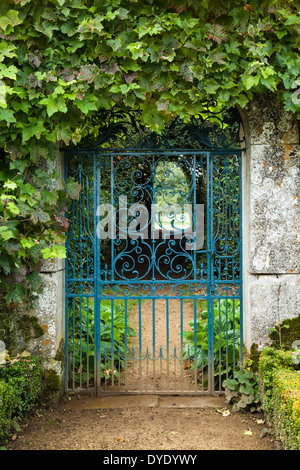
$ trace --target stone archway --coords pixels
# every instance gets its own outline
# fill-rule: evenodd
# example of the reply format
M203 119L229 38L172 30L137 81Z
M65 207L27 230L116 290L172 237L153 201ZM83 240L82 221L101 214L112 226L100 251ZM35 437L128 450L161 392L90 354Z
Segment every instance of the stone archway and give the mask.
M254 343L261 347L267 343L269 328L279 321L299 315L300 309L299 222L299 190L300 154L298 122L293 114L285 111L274 95L259 95L245 109L240 111L244 126L247 144L247 151L244 156L243 221L244 257L243 275L244 281L244 342L248 351ZM64 262L59 260L44 263L42 274L46 287L44 292L39 298L35 314L44 330L44 336L32 342L31 349L37 348L47 361L61 373L63 368L60 354L64 338ZM55 165L62 173L64 168L62 154L58 150Z

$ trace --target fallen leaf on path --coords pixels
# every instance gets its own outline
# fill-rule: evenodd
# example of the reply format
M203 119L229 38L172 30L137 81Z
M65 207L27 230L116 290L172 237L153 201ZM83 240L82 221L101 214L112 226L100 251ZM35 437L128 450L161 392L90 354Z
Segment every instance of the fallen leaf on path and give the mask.
M257 421L256 419L257 424L264 424L265 422L266 421L262 419L258 419Z
M228 411L226 408L221 408L223 409L216 409L216 411L226 417L227 416L229 416L231 414L229 409Z
M270 434L270 430L267 428L263 428L260 435L259 436L260 440L261 439L265 437Z
M125 438L124 437L120 437L116 439L118 440L117 441L121 442L125 442Z
M14 434L11 439L13 441L15 441L17 438L17 434Z
M244 432L244 435L247 435L252 436L253 434L250 428L248 430Z

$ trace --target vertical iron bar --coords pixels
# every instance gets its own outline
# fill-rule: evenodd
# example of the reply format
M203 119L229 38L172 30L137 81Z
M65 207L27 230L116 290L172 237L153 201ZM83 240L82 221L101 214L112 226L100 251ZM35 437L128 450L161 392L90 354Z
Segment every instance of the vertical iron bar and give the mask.
M73 343L72 354L72 386L74 390L75 388L75 323L75 318L76 308L75 297L73 297L73 307L72 330L72 339Z
M86 314L87 322L87 330L86 335L87 347L87 362L86 366L87 370L87 389L89 389L89 379L90 381L89 374L89 297L87 297L87 310Z
M237 155L239 164L239 196L238 194L239 200L239 262L240 266L239 273L240 273L239 280L239 288L240 310L240 359L241 367L243 367L243 253L242 246L243 248L242 227L243 223L242 204L242 187L243 189L242 180L242 154L240 150Z
M139 309L139 387L140 393L142 390L142 337L141 310L141 300L139 297L138 301Z
M127 383L128 365L128 315L128 306L127 299L124 299L125 317L125 359L124 369L125 367L125 377L126 389L127 387Z
M221 352L222 334L222 330L221 311L221 301L219 298L218 302L219 308L218 307L219 313L219 392L221 388L221 378L222 362L221 364L222 356Z
M100 393L101 385L101 274L100 272L101 248L100 238L97 238L97 224L100 219L97 211L100 206L101 201L100 198L101 190L100 183L101 185L100 172L100 156L94 153L93 158L94 170L93 168L94 180L94 239L93 243L94 255L94 318L95 352L95 385L97 397Z
M66 244L66 252L67 254L65 262L65 287L66 291L65 296L65 391L67 394L69 387L69 337L68 339L69 331L69 324L68 326L69 318L68 311L69 311L68 282L68 264L69 242L69 237L67 237ZM68 155L66 152L64 163L64 171L65 181L69 180L68 179ZM72 210L74 203L72 201ZM73 209L72 212L73 215ZM72 219L73 222L73 216Z
M167 362L166 367L167 365L167 385L168 391L170 390L169 371L169 299L166 299L166 335L167 349L167 353L166 358Z
M184 299L180 298L180 349L181 367L181 391L183 391L183 376L184 368L183 349L183 300Z
M111 299L111 361L112 379L112 391L114 388L114 299Z
M153 328L153 359L152 357L153 365L153 390L155 393L156 383L156 363L155 344L155 303L155 299L152 299L152 310Z
M213 252L214 248L213 237L213 169L213 153L207 153L207 210L208 252L208 297L207 301L208 311L208 391L211 395L213 392L214 362L213 358L214 356L214 342L213 338L214 334L214 323L213 318L214 314L213 307L213 291L214 287L213 264Z
M197 316L196 305L196 301L195 297L193 301L194 305L194 374L195 388L195 392L197 392Z
M82 359L82 298L80 295L79 302L80 310L79 321L80 325L79 328L80 346L79 359L80 357L79 364L79 386L81 390L82 388L82 366L83 368Z

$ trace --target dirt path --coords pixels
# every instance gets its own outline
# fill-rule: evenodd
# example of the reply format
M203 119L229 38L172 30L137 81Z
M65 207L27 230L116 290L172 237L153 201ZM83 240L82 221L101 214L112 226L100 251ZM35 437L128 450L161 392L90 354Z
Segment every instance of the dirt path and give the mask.
M115 451L117 456L124 451L157 451L164 452L214 450L274 450L278 448L270 433L265 432L267 427L263 414L233 413L230 406L226 405L224 398L207 396L188 397L182 394L178 396L153 395L107 396L101 398L71 395L65 398L59 406L37 410L7 446L8 450L100 450L105 457L107 451ZM153 354L153 329L157 340L156 346L161 348L161 352L166 358L168 344L171 352L175 348L180 350L180 333L182 320L182 329L188 329L188 322L192 320L194 314L193 303L186 302L182 311L178 307L178 300L168 300L168 315L166 315L166 300L157 300L155 304L155 326L152 321L152 301L148 300L143 303L143 310L133 309L130 319L131 326L142 333L142 356L147 355L147 345ZM143 367L139 370L139 360L128 366L127 385L122 375L122 384L144 392L151 393L151 384L161 393L160 389L170 378L170 383L177 384L184 383L188 391L195 386L195 379L188 370L183 369L180 373L169 370L159 367L159 362L154 376L151 361L150 372L146 371L147 360L143 359ZM134 337L133 342L136 357L138 357L139 337ZM103 463L100 455L97 464ZM155 347L155 357L160 353ZM172 391L172 385L168 384L168 389ZM168 328L166 328L166 318L168 318Z
M193 402L191 398L177 397L167 397L163 398L142 396L144 397L117 397L104 400L88 397L65 399L60 406L37 412L8 445L9 450L67 450L136 451L140 450L145 451L155 450L159 451L222 450L276 450L277 447L270 434L260 439L261 431L267 427L262 414L232 413L221 397L199 397ZM113 399L115 408L111 408L112 404Z
M145 301L140 308L132 309L129 319L130 324L137 334L130 342L130 346L134 348L134 360L129 360L126 381L127 385L126 389L150 393L154 391L178 391L183 390L187 391L195 389L195 376L192 371L185 370L181 358L181 331L190 330L189 323L194 317L192 302L183 302L182 307L179 299L167 299L156 299L154 305L152 300Z

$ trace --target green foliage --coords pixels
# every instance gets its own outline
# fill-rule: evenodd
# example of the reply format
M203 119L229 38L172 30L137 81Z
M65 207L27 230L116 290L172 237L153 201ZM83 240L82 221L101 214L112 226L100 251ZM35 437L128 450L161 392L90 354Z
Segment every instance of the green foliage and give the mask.
M274 385L272 397L273 415L273 423L276 435L281 441L285 449L292 450L300 450L300 371L279 370L274 379Z
M268 420L274 427L276 437L280 439L285 449L300 450L300 371L296 370L293 357L293 351L284 351L268 347L262 351L259 368L260 394L263 408L266 413Z
M245 358L244 356L244 363L245 367L251 370L252 372L257 373L258 371L259 361L261 353L262 352L258 349L258 345L255 343L251 345L249 353Z
M280 323L277 323L274 328L270 328L270 332L269 336L272 341L272 345L284 349L290 349L294 341L300 340L300 314L299 316L289 319L287 319Z
M52 187L52 183L48 173L40 169L35 169L34 172L21 171L22 164L16 169L16 159L10 166L10 172L7 168L0 172L0 287L7 304L24 302L27 298L33 298L34 294L41 292L42 288L42 283L38 273L41 268L41 260L51 257L65 257L64 249L61 245L65 238L64 234L68 226L68 220L64 217L69 197L78 197L78 187L75 195L75 183L71 181L67 184L65 189L58 190Z
M251 412L258 411L260 410L260 403L259 386L257 377L250 371L239 370L234 372L233 378L224 380L222 385L225 389L225 394L227 402L233 404L233 411L236 411L250 409Z
M275 336L275 339L273 340L274 346L279 347L277 348L282 349L283 345L282 338L282 333L284 329L288 329L289 327L289 325L283 325L278 322L278 324L274 327L270 328L269 330L272 335L273 332L273 337ZM275 332L275 335L274 334Z
M10 363L6 364L0 366L0 438L2 439L6 437L12 428L18 426L18 421L26 415L37 403L43 388L43 373L40 360L35 357L30 359L23 359L15 360Z
M214 371L216 383L228 374L232 375L239 357L240 349L240 302L229 299L223 299L219 301L215 301L212 314L214 334ZM209 350L209 339L208 310L201 311L196 320L196 330L194 321L189 322L192 331L183 331L183 337L185 341L183 351L184 360L194 369L195 365L195 344L197 349L197 370L208 367L209 360L208 356Z
M260 359L259 364L260 392L262 404L265 411L271 416L273 412L272 397L274 383L274 379L275 375L279 369L290 370L294 370L292 351L285 351L276 349L271 347L263 348Z
M116 104L129 108L140 108L143 122L157 131L166 120L177 114L184 119L202 110L201 103L209 97L229 106L239 105L243 108L255 94L275 90L287 110L300 113L299 105L292 100L293 86L299 76L299 2L273 1L253 1L250 5L240 0L203 1L185 0L170 2L166 0L137 2L133 0L57 0L52 2L27 0L2 0L0 8L0 131L1 166L0 177L0 271L1 289L5 294L7 303L20 302L40 291L41 283L38 273L43 258L64 256L64 250L61 246L67 226L64 211L68 201L65 196L78 197L78 189L74 182L59 190L51 185L49 172L37 169L44 161L56 159L56 142L66 145L77 144L85 135L97 132L92 121L99 108L109 109Z
M100 338L101 366L100 377L107 381L111 380L112 373L112 357L115 363L115 369L114 374L117 379L119 371L124 365L126 352L126 344L127 338L135 335L134 330L126 324L124 301L120 300L114 300L114 307L112 312L111 300L101 300L100 322ZM75 381L78 383L87 383L94 380L95 352L95 336L94 301L90 299L87 307L87 298L81 300L77 299L77 304L75 307L75 317L73 313L73 307L69 312L69 317L70 325L75 324L74 337L72 330L70 333L69 352L72 357L72 366L75 372ZM127 306L130 310L131 302Z

